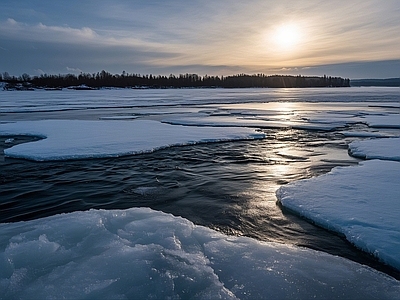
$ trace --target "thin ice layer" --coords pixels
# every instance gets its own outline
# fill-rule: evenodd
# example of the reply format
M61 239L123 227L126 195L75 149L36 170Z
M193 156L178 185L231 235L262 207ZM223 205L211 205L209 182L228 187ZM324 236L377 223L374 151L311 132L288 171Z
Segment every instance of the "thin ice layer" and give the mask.
M378 128L400 128L400 118L399 114L389 114L385 115L368 115L363 117L363 121L369 125L367 126Z
M378 159L387 160L400 161L400 138L386 138L382 139L371 139L367 140L355 141L349 144L349 152L352 156L367 159Z
M40 121L24 121L0 125L0 134L7 135L32 135L46 138L36 142L17 145L5 150L5 156L23 158L39 161L92 158L118 156L149 152L172 146L209 142L213 142L233 140L263 138L264 134L248 128L207 128L176 126L148 120L120 121L113 120L105 121L61 120L44 120Z
M345 259L312 250L278 244L266 243L243 237L228 237L205 227L197 226L185 219L144 208L134 208L126 210L95 210L58 215L33 221L5 224L0 224L0 295L6 299L164 299L327 299L339 298L344 299L396 299L400 293L400 283L387 275Z
M400 197L400 162L372 160L363 162L359 166L334 168L330 173L311 179L298 181L281 187L277 192L277 197L283 206L299 214L328 229L344 234L348 240L360 248L376 256L382 261L400 270L400 259L399 255L400 243Z
M289 128L311 130L320 130L329 131L347 124L344 122L336 122L332 121L328 124L313 122L303 122L288 120L273 120L273 118L253 117L249 117L245 118L232 115L220 116L183 117L180 117L176 119L170 118L164 118L163 122L171 124L190 126L199 126L222 127L226 126L239 127L273 128Z

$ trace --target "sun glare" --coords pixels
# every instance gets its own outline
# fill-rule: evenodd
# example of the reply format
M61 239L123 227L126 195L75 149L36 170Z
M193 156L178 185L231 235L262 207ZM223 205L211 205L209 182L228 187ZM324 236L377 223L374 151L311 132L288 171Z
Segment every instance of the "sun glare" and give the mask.
M276 29L273 35L273 39L276 45L280 48L284 50L293 50L294 47L300 43L301 39L301 32L300 27L294 24L285 24L276 28Z

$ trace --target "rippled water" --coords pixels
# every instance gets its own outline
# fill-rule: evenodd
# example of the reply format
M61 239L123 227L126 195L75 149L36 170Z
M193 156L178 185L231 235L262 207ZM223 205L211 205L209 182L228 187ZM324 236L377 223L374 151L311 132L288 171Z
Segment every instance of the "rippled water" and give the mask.
M295 130L264 130L268 137L264 140L242 141L196 145L166 149L149 154L105 159L53 162L36 162L0 157L0 180L1 184L0 199L0 222L10 222L33 219L66 212L92 209L120 209L146 206L189 219L195 223L213 228L228 234L249 236L261 240L288 243L307 247L346 257L364 264L368 264L399 278L399 273L379 264L374 258L357 250L342 237L315 226L288 212L283 211L276 202L275 191L281 184L326 173L335 166L356 164L357 160L348 156L346 142L341 134ZM1 137L0 142L3 148L23 142L32 141L32 137L16 137L12 143L5 143L6 137Z

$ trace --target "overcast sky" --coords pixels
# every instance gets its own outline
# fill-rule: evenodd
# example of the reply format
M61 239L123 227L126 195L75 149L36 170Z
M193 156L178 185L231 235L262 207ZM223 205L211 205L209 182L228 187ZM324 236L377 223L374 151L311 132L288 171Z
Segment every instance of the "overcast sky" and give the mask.
M77 74L81 72L92 73L104 70L113 73L165 74L196 73L200 75L230 75L240 73L290 74L297 75L326 75L354 78L377 78L400 77L400 0L344 0L326 1L312 0L308 1L286 0L141 0L101 0L75 1L3 0L0 6L0 72L9 72L12 76L27 73L31 75L69 73Z

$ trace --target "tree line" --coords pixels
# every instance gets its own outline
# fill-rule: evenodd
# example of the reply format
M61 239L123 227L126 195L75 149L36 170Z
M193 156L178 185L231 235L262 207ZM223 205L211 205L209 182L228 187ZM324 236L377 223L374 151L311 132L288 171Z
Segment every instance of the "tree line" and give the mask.
M134 88L240 88L292 88L315 87L350 87L350 80L339 77L324 76L320 77L312 76L274 75L256 74L252 75L242 74L227 76L200 76L196 74L181 74L177 76L172 74L168 76L158 75L157 76L151 75L129 74L124 71L120 74L112 74L103 70L103 71L91 74L89 73L82 73L78 75L70 74L49 75L45 74L38 76L31 76L25 73L18 77L11 76L6 72L0 75L0 81L6 82L6 88L12 89L20 87L21 89L26 88L93 88L93 89L105 87Z

